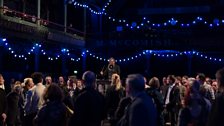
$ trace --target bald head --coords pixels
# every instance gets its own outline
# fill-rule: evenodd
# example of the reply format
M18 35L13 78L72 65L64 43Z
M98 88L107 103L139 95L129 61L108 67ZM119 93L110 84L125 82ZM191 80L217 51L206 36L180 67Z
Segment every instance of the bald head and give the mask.
M96 78L95 73L94 73L91 71L87 71L83 74L82 78L84 82L84 85L87 87L94 87L95 85Z

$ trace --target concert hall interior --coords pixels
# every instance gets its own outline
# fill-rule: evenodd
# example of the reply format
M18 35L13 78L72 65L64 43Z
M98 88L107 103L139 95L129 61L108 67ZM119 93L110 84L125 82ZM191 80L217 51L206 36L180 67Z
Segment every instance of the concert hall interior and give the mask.
M216 71L224 66L224 0L0 0L0 79L3 74L6 93L10 93L13 88L14 83L18 81L25 85L24 78L31 77L32 73L37 72L41 72L44 78L43 85L48 82L45 77L51 76L50 82L58 84L62 78L64 84L69 86L70 81L79 80L84 83L83 78L85 71L92 71L96 76L97 87L100 92L106 94L107 86L112 84L114 78L119 78L124 90L128 79L130 74L140 74L146 78L146 83L152 82L156 82L157 78L162 86L164 78L171 81L173 76L167 75L175 75L175 83L179 76L182 81L185 76L191 77L197 80L196 76L201 73L212 80L211 82L218 83ZM165 122L164 125L181 125L176 116L174 124L172 116L170 120ZM104 126L115 126L116 124L108 119ZM173 91L168 90L165 94L168 94ZM86 72L88 77L93 74ZM3 124L13 125L7 122ZM57 92L57 87L53 87ZM78 88L78 85L72 87ZM213 98L211 104L214 102Z

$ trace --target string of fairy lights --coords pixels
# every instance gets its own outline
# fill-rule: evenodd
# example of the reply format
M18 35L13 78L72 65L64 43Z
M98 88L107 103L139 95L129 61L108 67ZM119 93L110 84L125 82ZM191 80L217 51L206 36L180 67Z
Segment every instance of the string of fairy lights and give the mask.
M104 15L102 14L106 15L106 10L111 3L111 0L108 0L108 1L104 6L102 9L103 10L97 11L96 11L86 4L83 4L78 2L74 0L70 0L69 3L75 5L73 6L82 7L87 9L92 13L98 15Z
M63 56L65 56L71 60L72 61L77 61L75 62L81 61L82 58L86 58L88 56L100 61L107 62L109 58L110 57L107 57L101 56L95 53L88 50L81 52L80 57L81 55L81 58L76 56L77 57L73 57L73 54L71 54L69 49L63 48L62 48L60 53L54 53L52 56L51 54L46 52L42 47L42 45L37 43L31 48L27 51L23 53L19 53L14 49L10 45L7 41L7 39L5 38L0 38L0 46L4 46L8 51L10 54L16 58L27 60L28 60L29 56L30 55L36 53L44 55L48 57L47 59L51 61L57 60ZM143 50L138 53L131 56L127 56L123 58L116 58L115 56L116 62L123 63L133 61L143 57L147 55L163 58L173 58L181 56L195 56L202 59L215 62L220 62L220 63L224 62L224 58L220 58L207 55L200 52L194 51L184 51L166 50ZM53 51L48 51L51 52Z
M88 9L91 13L98 15L102 15L107 16L107 19L122 26L123 28L134 29L152 28L156 28L173 27L177 27L186 28L194 26L200 24L200 25L204 25L210 28L216 28L214 27L224 26L224 19L218 18L214 18L213 20L209 20L200 16L193 18L189 21L183 21L180 19L176 19L173 17L167 20L168 19L161 19L161 22L154 22L146 17L142 17L141 20L142 21L127 21L127 19L121 18L116 18L111 16L107 13L107 9L109 5L111 5L112 0L109 0L101 10L97 11L91 8L89 5L77 2L78 1L71 0L70 4L72 4L77 7L80 7Z
M12 48L9 43L8 43L6 38L0 38L0 46L4 46L9 52L12 55L16 58L27 60L29 56L29 55L37 53L40 54L47 56L49 61L57 60L62 56L66 56L70 58L71 61L75 61L77 62L81 60L79 57L77 58L74 57L70 54L69 49L63 48L60 53L56 53L52 55L49 53L48 53L43 49L41 44L35 43L32 48L28 49L28 51L24 50L26 51L22 53L19 53ZM50 50L49 52L51 52Z
M120 63L124 62L128 62L131 61L136 60L146 55L157 56L155 57L166 58L173 58L185 55L190 56L196 56L196 57L204 59L210 61L219 62L223 62L224 60L224 58L221 58L209 56L205 54L195 51L185 51L179 52L181 51L167 50L144 50L134 55L130 56L124 58L116 59L116 62L120 62ZM82 52L82 57L86 55L90 56L91 57L97 59L95 60L105 61L109 61L108 58L109 60L108 56L107 58L94 54L96 53L91 52L88 50L84 51L86 52Z

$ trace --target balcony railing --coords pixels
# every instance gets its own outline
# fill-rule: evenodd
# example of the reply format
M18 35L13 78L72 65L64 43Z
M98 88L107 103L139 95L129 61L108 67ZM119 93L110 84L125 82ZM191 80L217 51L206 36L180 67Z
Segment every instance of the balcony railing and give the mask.
M48 28L69 34L73 36L82 40L84 40L85 33L76 29L75 29L71 27L66 27L63 25L47 20L39 18L35 17L37 16L31 15L14 10L7 8L9 7L3 6L5 7L0 7L0 11L1 9L2 11L3 16L10 17L12 17L16 19L14 20L18 20L18 24L20 21L25 21L31 23L35 25L38 25L38 21L40 22L40 26Z

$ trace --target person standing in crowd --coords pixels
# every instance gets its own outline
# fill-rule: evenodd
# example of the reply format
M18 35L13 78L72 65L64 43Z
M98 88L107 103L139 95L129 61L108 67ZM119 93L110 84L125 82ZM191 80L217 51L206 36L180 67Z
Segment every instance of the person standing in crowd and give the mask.
M69 75L67 82L67 89L63 92L65 93L65 97L64 102L66 106L73 110L74 108L73 104L73 100L76 99L77 95L77 93L75 92L77 80L77 77L74 75L70 76Z
M160 92L162 93L163 97L164 98L166 94L166 92L169 86L167 82L167 78L165 77L163 77L162 80L162 85L160 87Z
M176 80L175 82L178 87L179 87L180 93L181 107L185 106L184 105L185 96L187 92L187 91L186 87L182 84L182 79L179 75L178 77L177 75Z
M213 80L212 83L212 87L214 91L215 97L217 95L218 91L218 85L216 80Z
M121 99L115 112L115 117L117 121L121 119L123 117L125 113L125 111L127 107L132 101L131 97L127 96L128 97L125 97Z
M175 80L176 80L174 75L168 75L167 80L167 82L169 86L166 92L165 99L164 97L165 103L165 108L168 113L167 114L165 118L165 120L166 122L171 121L171 126L175 126L177 122L177 119L180 106L181 102L180 97L180 91L178 85L175 84Z
M36 72L34 72L31 76L35 85L34 87L30 89L27 93L25 105L25 116L26 114L25 120L26 126L32 126L33 124L33 120L37 113L43 105L44 103L43 95L45 88L45 86L43 84L43 77L42 73Z
M219 69L216 73L216 78L218 86L218 92L215 100L212 106L210 115L209 116L207 126L223 126L224 114L224 106L223 108L224 104L224 68Z
M86 71L83 75L82 79L85 87L82 91L78 96L74 102L74 113L70 120L69 126L101 126L101 122L105 116L105 101L103 95L99 93L99 92L95 90L96 88L96 77L94 73L90 71Z
M4 90L4 79L1 73L0 76L0 126L3 126L5 124L7 116L6 117L7 109L7 101L6 94Z
M61 89L64 89L66 87L66 83L63 76L60 76L58 79L58 84Z
M214 91L211 86L211 84L210 86L207 82L206 84L206 79L205 74L201 73L198 73L196 77L196 79L200 82L201 86L203 86L205 90L204 91L204 96L208 99L209 99L211 103L215 100L215 96Z
M111 126L115 126L116 122L115 116L115 112L118 106L120 100L125 96L125 92L124 88L123 88L120 80L120 76L117 74L113 74L112 77L111 85L110 86L107 90L106 93L106 102L107 112L108 118L111 124Z
M77 80L77 88L80 92L83 88L83 85L82 80Z
M163 113L164 107L164 100L162 95L159 90L160 84L159 79L156 77L152 77L154 78L151 78L149 82L149 87L151 88L146 88L146 93L150 96L151 96L153 100L157 110L158 115L157 116L157 126L164 126L164 117Z
M52 84L52 77L48 75L48 76L45 77L45 86L50 86L48 85Z
M23 95L24 99L25 99L27 92L34 86L33 79L31 78L25 78L23 83L24 85L23 89L24 87L23 91Z
M204 98L201 94L200 91L202 87L200 87L200 83L199 82L195 80L192 84L188 93L185 98L185 106L181 109L179 114L178 121L177 125L180 126L205 126L208 118L208 113L209 113L211 108L211 104L209 100Z
M7 126L20 126L22 122L21 123L20 114L20 108L21 110L20 106L21 107L19 103L20 101L22 89L21 85L16 84L15 83L13 88L12 86L12 90L7 96L8 109L7 114Z
M68 121L69 117L68 111L64 103L62 102L64 97L62 89L57 85L56 84L52 84L47 87L45 92L43 96L45 101L45 105L41 108L34 120L34 124L35 124L38 126L66 126L68 125Z
M126 80L126 89L128 96L130 96L132 100L132 103L128 105L127 109L124 115L120 120L118 123L118 126L156 126L157 124L156 117L157 119L157 112L155 106L151 97L146 94L145 89L145 85L144 78L142 75L138 74L131 74L130 76L129 74Z
M76 87L77 81L77 77L74 75L70 76L69 75L67 82L67 86L68 92L71 98L73 98L75 90L77 86Z
M115 60L112 56L109 60L109 63L107 67L105 68L103 67L102 71L99 73L107 79L110 80L112 79L112 75L115 74L121 75L120 74L120 66L116 64L115 65Z

